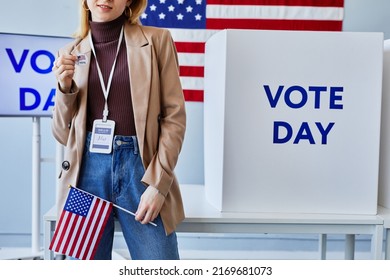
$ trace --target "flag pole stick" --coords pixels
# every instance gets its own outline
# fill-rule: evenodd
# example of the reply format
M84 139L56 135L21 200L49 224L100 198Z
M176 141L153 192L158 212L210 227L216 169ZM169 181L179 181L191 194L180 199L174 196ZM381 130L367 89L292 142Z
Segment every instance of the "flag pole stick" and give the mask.
M121 210L134 216L135 218L136 214L128 210L113 203L109 201L99 197L101 199L107 202L112 204L115 207ZM71 185L69 185L69 188L74 188L80 191L90 195L92 196L96 196L97 198L97 196L90 193L86 191L75 187ZM154 222L150 222L148 223L156 227L157 227L157 224L153 223Z
M113 206L134 216L135 218L136 214L130 211L115 204L113 204ZM154 222L150 222L148 223L156 227L157 227L157 224L153 223Z

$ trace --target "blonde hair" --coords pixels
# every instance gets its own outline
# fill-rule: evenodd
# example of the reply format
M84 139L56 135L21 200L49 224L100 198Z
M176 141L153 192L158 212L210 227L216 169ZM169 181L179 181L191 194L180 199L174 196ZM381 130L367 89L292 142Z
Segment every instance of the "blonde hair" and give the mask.
M88 34L89 30L90 12L86 4L86 0L80 0L80 21L78 30L77 30L73 36L76 38L85 38ZM123 13L131 24L141 24L140 19L139 19L142 14L144 11L147 5L147 0L132 0L130 6L131 12L130 14L126 13Z

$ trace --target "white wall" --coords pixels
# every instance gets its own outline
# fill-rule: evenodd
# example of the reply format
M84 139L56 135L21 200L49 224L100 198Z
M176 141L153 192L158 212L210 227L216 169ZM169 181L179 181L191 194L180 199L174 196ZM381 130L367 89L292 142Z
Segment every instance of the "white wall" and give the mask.
M0 176L1 180L0 211L0 246L13 246L24 242L29 242L28 236L31 232L31 198L32 122L31 118L0 118L1 135L0 140ZM38 1L26 0L16 0L10 1L0 0L0 32L9 33L60 36L70 36L77 27L78 19L77 5L79 0L42 0ZM204 180L203 175L203 103L187 103L188 121L188 126L186 138L177 171L180 182L187 183L202 184ZM390 0L345 0L345 12L344 31L368 31L384 32L386 40L390 38ZM51 163L42 163L42 186L41 193L42 201L41 212L44 213L54 205L55 197L55 166ZM55 143L50 131L50 119L46 118L41 120L42 157L55 157ZM4 74L0 72L0 78L5 79Z
M390 1L386 0L345 0L345 17L343 25L343 30L346 31L373 32L384 32L384 39L390 39Z

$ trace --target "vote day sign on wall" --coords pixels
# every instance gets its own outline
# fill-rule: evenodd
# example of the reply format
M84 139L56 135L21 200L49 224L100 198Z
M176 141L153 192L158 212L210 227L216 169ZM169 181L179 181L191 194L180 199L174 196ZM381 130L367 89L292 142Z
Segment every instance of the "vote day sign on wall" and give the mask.
M381 99L383 52L383 33L264 31L225 30L216 34L206 44L204 123L205 135L205 182L207 199L217 208L223 211L258 212L375 214L377 207Z
M9 34L0 34L0 71L1 75L0 82L0 115L5 116L51 116L52 111L54 104L56 81L55 77L51 69L59 48L70 42L71 38L65 38Z

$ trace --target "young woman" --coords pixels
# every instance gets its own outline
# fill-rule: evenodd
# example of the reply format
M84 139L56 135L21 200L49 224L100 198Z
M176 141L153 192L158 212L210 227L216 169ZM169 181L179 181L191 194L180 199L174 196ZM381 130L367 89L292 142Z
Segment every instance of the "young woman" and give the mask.
M107 224L94 259L111 259L115 218L119 221L132 259L179 259L178 249L175 227L185 218L179 186L174 171L183 142L186 124L185 105L180 81L176 50L169 32L164 29L142 26L139 22L139 18L146 6L146 0L84 0L80 1L82 11L80 28L74 41L60 50L53 67L58 82L52 126L53 135L66 149L60 177L60 193L58 199L58 209L63 209L69 185L75 186L131 211L136 212L136 218L115 207ZM149 225L152 220L158 227Z

